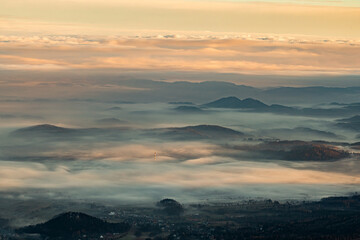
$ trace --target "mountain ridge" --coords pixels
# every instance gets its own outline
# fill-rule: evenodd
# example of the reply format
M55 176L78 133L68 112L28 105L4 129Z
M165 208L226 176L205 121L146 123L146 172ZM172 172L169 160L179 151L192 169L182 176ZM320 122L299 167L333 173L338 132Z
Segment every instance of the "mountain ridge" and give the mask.
M212 102L207 103L201 106L213 108L234 108L253 109L265 109L270 107L266 104L258 100L251 98L246 98L242 100L234 96L229 96L231 97L224 97L219 99Z

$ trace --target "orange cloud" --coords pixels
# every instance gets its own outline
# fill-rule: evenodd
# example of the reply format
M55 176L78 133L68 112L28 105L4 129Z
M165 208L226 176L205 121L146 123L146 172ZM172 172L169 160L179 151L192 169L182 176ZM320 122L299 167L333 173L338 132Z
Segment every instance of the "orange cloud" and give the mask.
M360 55L360 44L354 41L333 39L325 40L318 39L296 40L279 36L266 37L262 38L253 36L235 37L231 39L223 39L207 37L203 39L193 39L189 36L177 38L145 38L95 38L55 37L40 38L32 37L27 38L21 37L4 37L0 44L3 48L3 55L0 55L0 67L4 69L110 69L136 70L199 71L228 72L254 74L284 74L288 75L319 74L358 74L360 70L360 59L355 56Z

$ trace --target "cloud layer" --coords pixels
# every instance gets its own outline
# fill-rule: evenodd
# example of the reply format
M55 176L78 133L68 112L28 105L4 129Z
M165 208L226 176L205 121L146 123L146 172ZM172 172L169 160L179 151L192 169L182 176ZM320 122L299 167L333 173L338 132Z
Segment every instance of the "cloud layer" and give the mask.
M301 75L328 74L359 74L360 63L357 57L360 53L360 42L352 40L326 39L295 39L290 37L272 36L263 37L254 35L235 36L171 35L160 35L156 36L141 36L129 38L119 37L107 38L66 36L30 37L0 36L0 45L3 49L0 55L0 68L10 70L46 70L79 69L83 70L106 69L133 71L179 71L202 72L217 72L222 73L226 72L252 74Z

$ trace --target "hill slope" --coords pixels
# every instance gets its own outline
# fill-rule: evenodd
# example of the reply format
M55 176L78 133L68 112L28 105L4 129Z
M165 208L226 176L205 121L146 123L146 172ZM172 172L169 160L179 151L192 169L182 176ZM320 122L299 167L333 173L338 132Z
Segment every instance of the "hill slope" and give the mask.
M202 105L206 107L217 108L235 108L254 109L264 109L269 107L269 106L260 101L251 98L247 98L243 100L238 99L240 98L235 97L231 96L233 97L228 97L219 99L209 103Z
M77 212L66 212L68 213L63 213L44 223L26 227L17 230L20 233L37 233L45 236L54 237L59 237L63 239L77 239L78 236L84 235L92 235L108 233L122 233L128 231L130 227L130 225L126 223L109 223L100 219L88 215L83 213Z

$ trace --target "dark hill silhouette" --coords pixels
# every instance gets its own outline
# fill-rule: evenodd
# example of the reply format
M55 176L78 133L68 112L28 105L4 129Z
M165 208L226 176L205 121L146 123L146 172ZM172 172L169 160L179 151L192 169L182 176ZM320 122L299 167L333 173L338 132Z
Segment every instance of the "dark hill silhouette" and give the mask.
M307 161L328 161L339 160L350 156L349 152L342 150L337 147L330 144L313 142L299 141L279 141L277 142L271 142L260 144L260 148L258 150L262 151L269 156L274 155L272 156L276 158L280 158L284 160Z
M255 112L267 112L279 114L283 114L301 116L307 116L328 117L347 116L355 114L360 112L360 106L349 106L338 108L339 107L326 109L327 108L306 108L292 107L276 104L268 105L258 100L251 98L247 98L243 100L236 97L225 97L206 104L202 105L203 107L214 108L220 108L237 109Z
M179 140L183 141L190 140L214 140L227 139L231 138L233 139L240 138L244 137L245 134L241 132L228 128L216 125L198 125L194 126L177 127L169 128L161 128L149 130L144 131L144 134L149 137L160 138L168 138L172 140Z
M171 135L170 136L178 137L199 138L211 139L222 138L233 138L242 137L244 134L241 132L236 131L232 129L216 125L197 125L195 126L190 126L175 128L171 128L165 129L166 133Z
M291 141L272 141L264 142L256 145L228 146L232 149L235 149L245 151L249 153L249 155L255 158L262 158L282 160L293 161L334 161L339 160L350 157L352 154L345 150L343 150L341 146L337 146L330 142L320 141L305 141L293 140ZM354 144L352 148L357 148Z
M348 118L341 119L337 120L337 124L335 124L339 127L345 128L351 130L360 131L360 115L355 115L355 116Z
M240 98L235 97L231 96L233 97L228 97L219 99L215 101L202 105L206 107L217 108L230 108L259 109L264 109L269 107L269 106L260 101L251 98L247 98L243 100L238 99Z
M180 101L178 102L168 102L168 104L177 105L194 105L194 103L192 102Z
M109 126L116 125L120 125L128 122L121 120L117 118L104 118L102 119L96 120L96 123L100 125L111 125Z
M188 113L203 113L204 111L204 110L198 107L192 106L179 106L174 109L175 110L179 112Z
M33 135L31 134L38 135L57 135L73 133L77 130L73 129L60 127L54 125L48 124L40 124L42 125L37 125L19 129L14 131L12 134L15 135Z
M261 131L261 134L267 136L276 137L281 139L292 140L296 140L300 139L304 139L304 138L309 140L326 138L337 139L342 139L342 136L340 136L334 133L327 131L323 131L309 128L305 127L298 127L294 128L276 128L264 130Z
M184 212L183 206L180 203L173 199L172 199L167 198L160 201L155 205L158 207L159 207L161 212L166 214L167 215L179 216L180 215Z
M35 233L50 237L57 237L61 239L77 239L77 237L84 234L89 235L109 233L122 233L127 231L130 229L130 225L126 223L109 223L100 219L83 213L77 212L67 212L59 215L44 223L26 227L18 229L17 232L22 233L26 233L30 234Z
M49 124L41 124L43 125L29 126L31 127L21 128L12 132L11 136L19 137L32 138L40 137L38 138L50 138L53 140L57 140L74 138L86 136L93 136L101 134L105 134L110 130L98 128L64 128Z
M287 160L297 160L306 161L310 160L317 161L324 161L339 160L344 158L349 157L349 153L339 149L321 144L309 144L311 145L306 145L297 147L292 149L286 153L285 152L284 159Z
M256 109L261 108L265 108L269 107L269 106L258 100L250 98L245 98L247 99L242 100L243 108L254 108Z
M360 123L360 115L355 115L355 116L348 118L340 119L336 121L340 122L355 123Z
M117 111L122 110L122 108L117 106L114 107L112 107L105 110L112 111Z
M47 124L40 124L42 125L37 125L24 128L23 128L19 130L24 132L27 131L31 132L29 131L53 132L65 132L70 131L70 129L56 126L55 125Z

